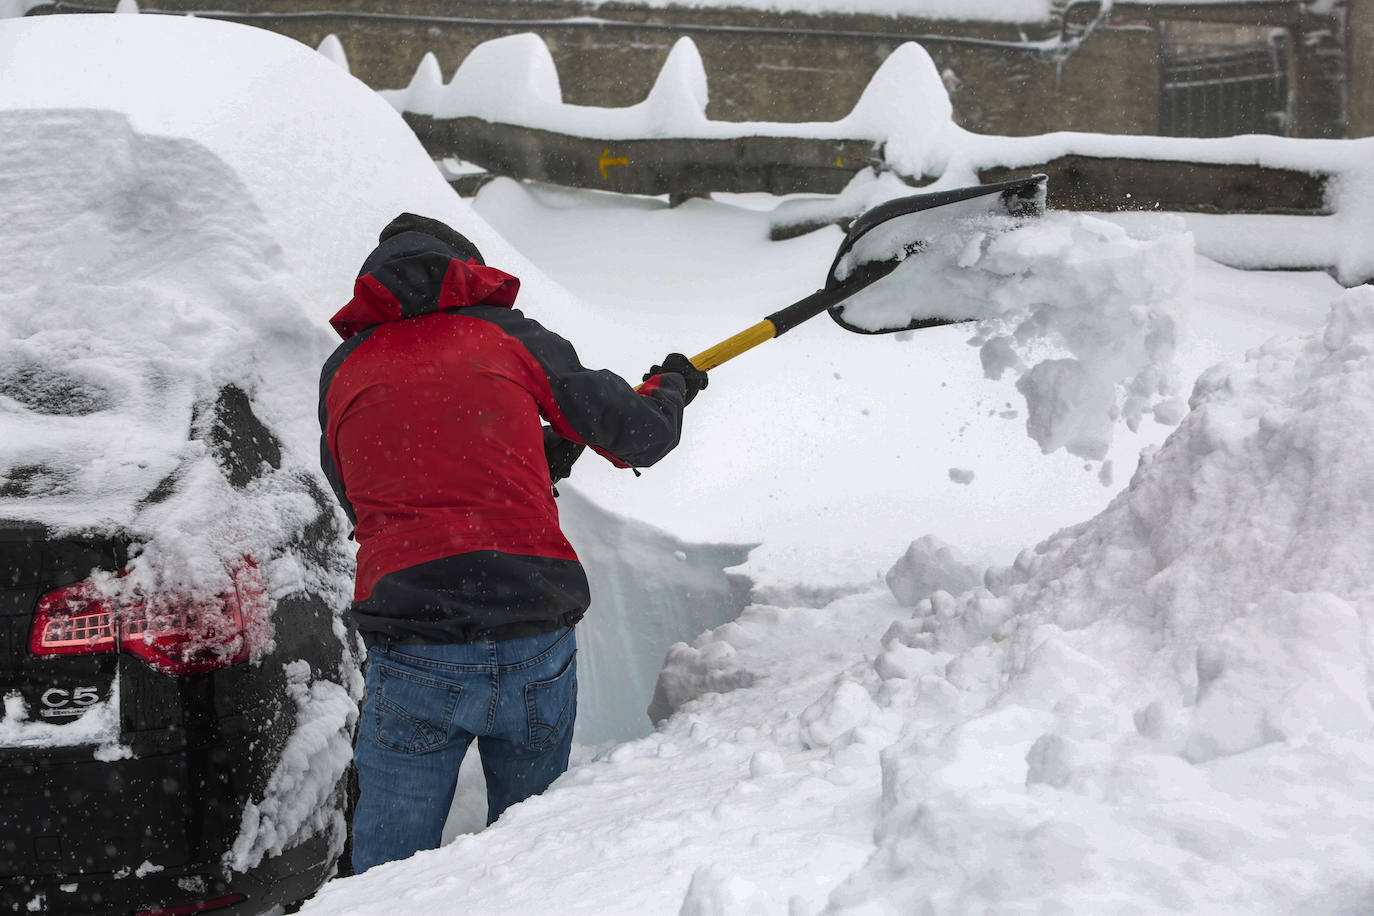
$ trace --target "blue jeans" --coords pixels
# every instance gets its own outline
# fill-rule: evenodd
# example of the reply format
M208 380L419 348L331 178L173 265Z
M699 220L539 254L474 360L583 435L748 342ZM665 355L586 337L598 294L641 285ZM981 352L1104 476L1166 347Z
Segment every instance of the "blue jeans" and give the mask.
M531 637L452 644L375 646L370 649L365 698L355 752L359 794L353 821L353 865L356 873L439 845L463 757L475 737L486 779L489 825L509 806L544 791L568 766L576 707L576 639L571 627Z

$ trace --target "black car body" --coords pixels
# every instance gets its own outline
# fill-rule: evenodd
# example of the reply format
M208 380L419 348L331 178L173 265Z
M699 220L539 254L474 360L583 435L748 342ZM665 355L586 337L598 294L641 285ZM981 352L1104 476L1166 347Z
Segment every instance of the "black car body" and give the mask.
M347 761L359 690L355 644L339 611L344 601L325 584L347 577L348 562L334 505L312 474L284 467L278 438L256 417L250 395L231 384L198 402L187 435L191 454L213 461L225 484L246 500L291 498L294 523L275 542L249 536L216 558L228 574L211 587L124 588L146 547L142 531L114 526L61 531L21 515L23 505L60 487L61 468L5 468L0 487L0 689L6 712L0 723L0 912L64 914L261 913L305 898L335 871L344 851ZM28 400L27 409L72 412L70 391L49 402L54 386L24 386L12 374L0 379L0 394ZM180 497L205 478L180 466L141 498L139 508ZM270 565L283 562L296 573L271 586Z

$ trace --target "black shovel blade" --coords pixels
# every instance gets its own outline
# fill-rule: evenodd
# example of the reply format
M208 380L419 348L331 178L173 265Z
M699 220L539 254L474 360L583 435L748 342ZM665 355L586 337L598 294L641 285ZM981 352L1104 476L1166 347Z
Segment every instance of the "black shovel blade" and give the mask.
M1045 211L1047 176L1037 173L1030 177L992 184L910 196L882 203L854 219L837 253L827 279L826 289L839 294L846 288L857 291L827 309L834 320L848 331L865 334L881 334L974 320L980 316L944 309L942 303L923 300L923 290L911 283L909 260L917 258L932 242L969 229L990 217L1009 217L1015 220L1039 218Z

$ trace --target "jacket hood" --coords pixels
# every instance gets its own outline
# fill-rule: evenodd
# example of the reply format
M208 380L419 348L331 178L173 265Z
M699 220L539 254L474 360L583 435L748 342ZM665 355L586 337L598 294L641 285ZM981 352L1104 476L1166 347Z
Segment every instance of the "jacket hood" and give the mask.
M330 319L330 325L346 340L368 327L452 308L479 304L513 307L521 282L514 276L472 260L461 259L453 249L439 240L421 232L403 232L385 240L369 255L355 284L353 298Z

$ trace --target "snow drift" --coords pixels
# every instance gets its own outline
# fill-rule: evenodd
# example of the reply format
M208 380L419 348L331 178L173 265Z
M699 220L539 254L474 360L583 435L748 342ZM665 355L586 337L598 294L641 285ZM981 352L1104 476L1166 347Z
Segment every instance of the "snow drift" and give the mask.
M833 912L1106 911L1124 897L1153 912L1264 913L1353 911L1368 906L1371 870L1360 852L1374 837L1369 818L1331 816L1365 810L1373 744L1374 504L1374 290L1358 289L1335 301L1325 328L1312 338L1276 339L1253 352L1242 367L1219 367L1199 380L1186 421L1156 454L1148 455L1128 488L1097 518L1057 535L960 598L938 590L888 631L869 686L881 709L901 712L902 732L882 754L884 788L877 853L831 897ZM1299 873L1284 871L1301 846L1325 851Z
M517 807L489 832L326 888L304 913L364 915L439 899L479 903L489 913L520 913L531 895L562 893L571 912L838 914L1117 912L1226 914L1347 913L1368 909L1374 872L1365 853L1374 836L1365 801L1374 785L1371 619L1374 615L1374 423L1374 290L1343 293L1316 335L1273 339L1236 364L1207 372L1192 396L1192 411L1104 512L1049 539L967 591L974 569L948 545L924 537L901 559L892 581L904 602L925 590L911 614L880 593L850 596L823 609L752 606L739 618L670 651L658 685L659 730L574 769L548 793Z

